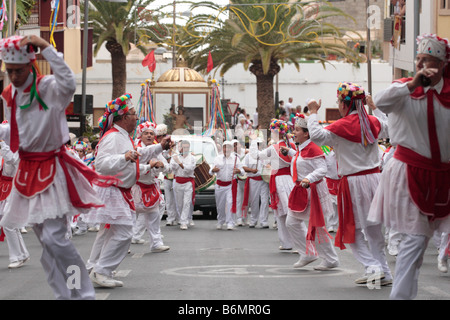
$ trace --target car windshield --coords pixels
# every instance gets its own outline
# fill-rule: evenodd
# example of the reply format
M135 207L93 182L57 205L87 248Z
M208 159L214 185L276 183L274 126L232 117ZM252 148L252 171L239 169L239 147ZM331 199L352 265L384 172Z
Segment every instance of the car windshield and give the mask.
M197 160L201 154L202 155L203 155L205 159L208 164L212 164L217 154L213 141L189 140L188 140L190 144L190 151L196 155Z

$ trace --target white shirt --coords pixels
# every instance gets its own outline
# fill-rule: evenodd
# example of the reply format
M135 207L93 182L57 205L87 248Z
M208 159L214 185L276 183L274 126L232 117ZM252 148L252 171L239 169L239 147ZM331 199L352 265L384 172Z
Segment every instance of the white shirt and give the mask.
M320 146L324 145L328 146L332 146L335 152L338 165L338 173L340 176L344 176L379 167L380 161L378 143L376 142L365 147L360 143L352 142L338 136L330 131L323 128L317 121L317 114L311 114L308 118L308 129L310 134L311 140ZM382 128L379 136L380 138L387 134L387 123L379 119Z
M272 145L267 148L263 150L259 151L258 148L256 140L253 140L250 145L249 153L253 159L257 159L258 158L264 160L268 164L271 166L272 170L277 170L283 168L289 167L291 162L287 162L280 158L280 157L275 149L273 145Z
M389 132L392 145L399 145L408 148L425 157L431 159L431 155L427 119L427 98L420 100L412 99L406 83L393 83L392 85L375 96L374 102L380 110L388 114ZM434 112L442 162L447 163L450 161L450 136L449 132L450 124L450 109L443 107L435 96L434 101ZM441 78L441 81L435 88L439 94L442 90L444 82ZM425 93L431 88L427 87Z
M245 156L243 163L243 167L246 167L252 169L258 169L257 173L247 172L245 174L249 177L257 177L261 176L261 173L265 165L265 161L261 159L253 159L249 153Z
M67 107L71 101L76 89L76 84L74 75L72 71L64 61L62 53L58 52L51 45L40 52L43 56L50 64L53 74L43 77L38 86L40 96L49 108L46 110L40 110L37 99L34 99L31 106L25 110L18 107L30 103L30 92L23 92L33 83L33 77L31 73L23 86L19 87L12 86L12 98L17 90L16 106L17 105L16 119L18 124L18 128L20 143L20 149L29 152L45 152L58 149L66 143L69 139L69 131L65 113ZM2 125L0 128L0 138L4 140L9 144L9 125ZM9 123L11 123L11 108L6 106L6 117Z
M186 154L188 155L181 155L183 156L175 155L173 156L170 162L170 167L175 177L192 178L194 178L194 173L196 166L196 161L194 156L190 153ZM176 162L175 161L175 157L182 163L184 168L183 168Z
M119 131L111 133L104 137L98 145L95 168L101 175L113 175L120 174L119 178L124 183L119 187L130 188L136 183L137 171L137 167L135 162L127 161L125 159L125 153L134 149L128 133L122 128L114 124L114 127ZM146 163L158 155L162 152L162 146L159 144L142 147L138 147L137 151L142 155L138 158L140 163Z
M231 181L237 177L233 173L233 169L236 168L240 170L240 175L244 175L245 173L242 166L241 162L235 153L231 153L228 158L223 155L216 157L212 166L209 173L212 175L216 175L217 180L224 181L224 182ZM214 173L212 170L214 167L218 167L220 170Z
M309 138L308 140L299 145L298 149L300 153L296 161L297 176L297 180L301 181L305 178L309 180L311 184L324 178L327 172L327 166L326 161L324 157L320 157L312 159L303 159L301 156L301 151L312 142ZM292 157L291 168L291 175L293 176L294 163L295 159L296 151L292 149L289 151L289 155Z

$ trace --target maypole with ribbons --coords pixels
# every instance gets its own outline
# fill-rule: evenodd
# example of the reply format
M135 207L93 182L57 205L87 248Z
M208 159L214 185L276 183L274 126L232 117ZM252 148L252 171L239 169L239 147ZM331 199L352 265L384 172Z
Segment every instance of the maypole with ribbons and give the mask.
M210 119L208 127L203 133L202 131L202 136L213 136L215 132L218 128L222 128L227 136L227 130L224 112L221 104L220 93L217 83L215 79L211 80L212 86L210 100Z
M139 124L148 121L152 123L156 124L156 120L154 112L153 97L151 90L151 83L152 83L151 79L147 79L144 83L141 84L141 92L138 104L136 110L137 114L139 118ZM133 136L136 137L136 131Z
M56 28L57 24L57 19L60 6L60 1L58 0L52 0L51 5L50 25L50 37L49 41L56 49L56 44L54 40L54 32Z

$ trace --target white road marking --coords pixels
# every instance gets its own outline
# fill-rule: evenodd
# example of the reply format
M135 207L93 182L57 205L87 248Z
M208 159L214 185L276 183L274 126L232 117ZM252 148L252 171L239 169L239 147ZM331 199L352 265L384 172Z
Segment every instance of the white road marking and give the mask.
M120 270L116 273L115 277L122 278L128 276L128 274L132 271L130 270Z
M193 277L224 277L233 278L237 277L258 278L263 278L310 277L339 276L346 274L352 274L357 273L357 271L348 269L338 268L328 271L315 271L312 266L299 269L295 269L291 266L281 265L213 265L209 266L195 266L167 269L160 272L169 275Z

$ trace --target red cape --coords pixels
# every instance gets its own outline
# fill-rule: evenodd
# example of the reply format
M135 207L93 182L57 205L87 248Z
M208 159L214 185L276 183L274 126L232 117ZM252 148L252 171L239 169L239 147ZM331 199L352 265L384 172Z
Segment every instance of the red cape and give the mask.
M355 143L361 143L361 127L359 119L358 114L352 114L340 119L324 128L330 131L338 136ZM378 136L381 130L381 125L377 118L373 116L369 115L370 127L375 139L378 139Z

